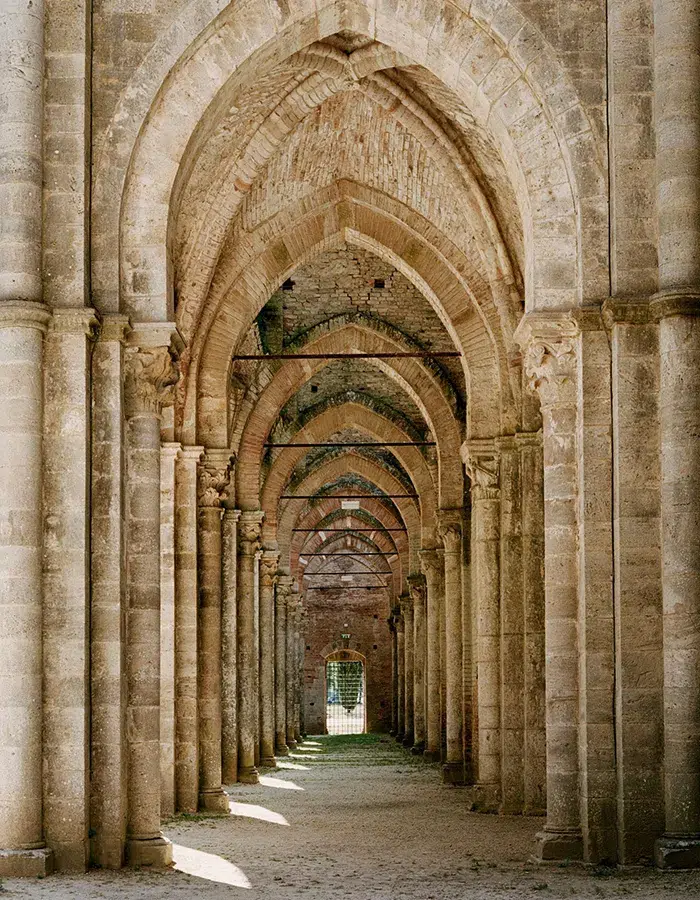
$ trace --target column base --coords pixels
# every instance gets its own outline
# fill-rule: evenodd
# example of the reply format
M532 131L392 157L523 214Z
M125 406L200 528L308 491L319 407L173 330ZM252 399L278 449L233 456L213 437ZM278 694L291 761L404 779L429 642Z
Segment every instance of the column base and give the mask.
M693 869L700 868L700 834L690 834L686 836L665 836L655 841L655 862L657 867L661 869Z
M464 773L464 766L462 761L451 761L444 764L442 768L442 782L445 784L449 784L457 786L465 784Z
M0 877L43 877L51 874L54 868L52 852L44 847L39 849L19 850L0 850Z
M229 797L223 789L204 791L199 793L199 810L205 812L226 814L230 814Z
M413 744L411 748L411 752L413 755L420 756L424 755L425 745L423 741L418 742Z
M397 732L395 739L397 743L403 743L403 742L405 735L403 732Z
M583 861L583 839L580 831L545 831L536 834L536 848L534 856L534 860L538 862L560 862L566 860Z
M412 748L414 741L414 737L412 732L406 732L403 739L402 743L405 748Z
M259 784L259 774L257 768L253 765L248 767L239 768L238 779L239 783L246 784Z
M275 756L267 756L261 757L260 764L261 768L276 768L277 765Z
M286 743L278 744L275 749L276 756L283 757L289 755L290 749Z
M425 760L431 763L441 763L441 754L440 750L431 749L425 749L423 754Z
M296 750L297 746L297 740L288 738L287 741L287 745L290 751Z
M471 804L472 811L489 814L498 814L500 811L499 787L492 785L484 785L476 784L470 786Z
M173 861L172 843L162 835L154 838L142 839L128 838L126 844L126 863L130 866L150 866L160 868L165 868L171 866Z

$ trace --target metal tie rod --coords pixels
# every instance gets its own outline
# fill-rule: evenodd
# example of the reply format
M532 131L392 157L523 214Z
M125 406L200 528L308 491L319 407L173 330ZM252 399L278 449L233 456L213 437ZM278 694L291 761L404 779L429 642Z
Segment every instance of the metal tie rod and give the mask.
M283 448L296 448L341 447L435 447L437 442L431 441L396 441L394 442L290 442L278 443L266 442L263 446L268 449Z
M357 528L350 527L337 529L321 527L311 528L293 528L292 532L311 533L317 533L321 532L328 533L343 533L347 534L355 532L405 532L407 528L401 527L393 527L375 526L377 527Z
M324 557L373 556L390 556L397 555L397 551L356 551L348 550L348 552L326 552L328 553L318 552L300 553L300 556L307 557L315 557L313 556Z
M301 353L255 354L247 354L232 356L233 361L294 360L336 360L355 359L359 360L366 359L387 359L414 358L418 359L429 358L458 358L462 355L457 351L406 351L401 352L353 353L337 353L317 354L311 353L307 354Z
M286 494L280 495L280 500L289 499L317 499L350 500L357 500L376 499L380 500L389 499L419 499L419 495L414 493L410 494L404 494L360 495L332 495L320 494L308 495Z

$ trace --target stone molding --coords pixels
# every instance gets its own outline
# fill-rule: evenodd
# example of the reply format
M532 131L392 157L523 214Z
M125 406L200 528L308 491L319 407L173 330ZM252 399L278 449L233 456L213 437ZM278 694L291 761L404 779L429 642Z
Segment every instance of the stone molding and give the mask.
M182 447L180 443L176 442L163 442L161 445L161 456L170 457L174 460L179 458L182 451Z
M178 371L169 346L146 347L128 346L126 350L124 392L127 417L142 414L152 414L160 417L163 407L172 403L174 396L173 389L178 380Z
M472 496L475 501L486 500L498 500L500 496L500 454L498 448L498 439L492 440L470 440L463 443L461 449L461 454L468 475L471 481ZM513 439L504 437L505 442Z
M238 540L240 550L243 555L255 556L260 549L260 545L262 528L262 523L265 515L263 511L257 510L255 511L242 511L239 520Z
M51 318L51 310L44 304L32 301L0 301L0 328L30 328L43 332L47 331Z
M433 548L429 549L422 549L418 552L422 574L427 577L429 573L440 577L444 572L444 550L441 548Z
M97 339L100 331L100 322L95 310L87 307L71 308L58 307L53 309L49 330L50 333L67 334L85 334L91 342Z
M99 328L97 338L98 342L116 341L122 343L126 341L132 329L130 319L125 315L114 313L108 313L99 315Z
M577 380L577 342L585 317L573 311L561 312L550 312L538 311L525 314L514 334L514 339L522 349L524 368L530 389L539 393L541 404L545 408L573 398ZM600 320L600 311L596 310L596 314Z
M453 509L440 509L438 512L438 531L443 542L445 553L461 553L463 521L463 508L455 508Z
M204 446L181 446L181 454L180 458L183 460L199 462L204 454L205 450Z
M671 316L696 317L700 316L700 295L697 291L689 290L671 291L657 294L651 299L650 306L652 320L658 322Z
M514 436L516 446L521 449L530 447L541 448L543 447L543 434L542 430L535 432L526 432L516 433Z
M609 332L615 324L637 325L646 325L653 321L651 301L629 298L608 298L602 305L602 316L605 327Z

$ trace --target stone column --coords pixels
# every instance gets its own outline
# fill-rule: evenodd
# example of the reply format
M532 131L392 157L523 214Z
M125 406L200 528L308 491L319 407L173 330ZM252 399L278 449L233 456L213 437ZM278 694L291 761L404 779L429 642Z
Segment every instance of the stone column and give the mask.
M126 660L125 655L126 585L124 468L123 343L130 326L125 315L105 315L102 320L98 339L92 354L92 410L91 581L90 651L91 677L91 736L90 823L93 830L91 857L93 863L105 868L120 868L123 862L126 827Z
M398 670L396 628L394 614L393 610L387 621L390 634L391 650L391 719L390 734L394 736L396 735L398 728L397 722L398 718Z
M441 577L442 591L439 597L439 632L440 654L440 761L444 764L447 759L447 711L446 690L447 678L446 674L447 660L446 621L444 550L440 550L440 560L442 564L442 573Z
M153 326L142 325L130 334L126 357L125 395L127 462L127 550L128 570L127 649L126 659L127 685L128 793L126 858L130 865L168 865L172 860L172 844L160 833L160 736L159 732L160 668L160 426L162 405L172 399L171 387L178 378L168 346L164 346L174 328L170 323Z
M0 307L0 532L3 536L0 549L0 655L4 663L0 672L0 737L3 763L0 791L0 875L45 874L51 869L51 856L44 848L42 807L42 445L43 394L42 389L42 343L50 313L41 304L1 302Z
M176 461L181 449L180 443L166 443L161 446L161 678L160 711L161 779L161 818L172 816L175 812L175 571L175 477Z
M544 548L544 511L542 434L517 434L516 439L520 452L522 503L521 513L522 529L522 558L521 562L524 628L524 760L524 814L545 815L546 809L545 675L544 616L545 607L543 570Z
M260 764L265 767L275 767L275 683L274 679L275 661L275 622L274 618L275 606L275 587L280 554L273 550L264 550L261 561L260 572L260 601L259 622L260 644L259 671L260 699Z
M542 313L526 316L515 335L525 352L525 368L531 384L539 393L542 408L544 449L546 703L547 772L547 823L544 831L538 835L538 855L541 860L581 859L583 855L581 824L579 754L578 529L577 401L578 393L577 339L578 329L575 322Z
M293 580L289 574L279 573L275 593L275 753L279 756L285 756L289 754L289 748L287 742L287 653L288 601L291 595Z
M257 738L257 680L258 658L256 652L256 588L257 568L256 555L260 547L261 529L264 513L260 511L243 511L239 520L238 549L238 602L237 606L238 618L237 664L238 716L239 736L238 747L239 782L258 783L258 773L255 763L255 754Z
M222 637L221 644L222 666L222 688L221 693L222 715L222 780L224 784L232 784L238 780L238 712L237 689L237 635L238 623L237 600L237 532L241 511L234 508L231 500L225 500L224 505L222 532Z
M295 670L295 619L298 613L300 602L298 594L293 593L288 597L287 609L286 656L286 730L287 734L286 742L291 751L296 748L297 744L294 726L294 718Z
M403 595L400 599L404 623L404 733L403 744L407 747L412 747L414 742L414 620L413 599L410 593Z
M700 495L700 296L658 297L652 306L659 322L661 483L661 526L664 678L663 683L664 713L665 834L656 843L656 863L663 868L700 867L700 680ZM679 20L680 36L687 35L691 23ZM682 3L677 7L690 10L688 4Z
M405 712L406 708L405 699L405 622L401 611L395 618L395 623L397 635L397 698L398 702L397 731L396 738L397 742L403 742L406 733ZM399 608L403 609L403 603Z
M4 232L0 240L0 301L40 301L42 297L42 221L44 26L45 13L43 0L3 4L0 13L0 45L5 49L0 61L0 83L3 87L3 104L0 110L0 155L5 161L4 177L0 186L0 204L5 222Z
M304 635L306 615L302 600L297 610L295 621L295 680L294 703L294 730L297 743L301 742L303 738L303 711L304 673Z
M436 550L421 550L420 555L421 568L426 580L426 744L424 756L432 762L440 762L441 728L440 665L440 616L441 604L440 599L443 591L444 563L442 551Z
M413 603L414 650L413 659L413 722L414 740L412 751L415 755L424 754L426 743L426 583L423 575L412 575L408 577L409 588Z
M88 862L90 760L89 756L90 702L89 669L89 537L90 359L97 320L93 309L55 309L44 346L44 425L43 484L44 527L43 534L43 642L44 834L58 871L84 871Z
M199 790L199 807L205 811L229 813L228 797L222 787L221 716L221 650L222 582L222 512L221 501L230 479L230 464L232 456L230 450L207 449L198 471L198 567L199 589L198 644L198 712L200 785Z
M175 766L176 811L193 813L198 810L199 794L199 764L197 664L198 650L197 630L199 601L197 559L197 467L205 450L199 446L183 447L176 462L175 521Z
M464 767L462 729L463 702L462 689L463 676L462 657L462 531L463 513L461 509L440 509L438 524L444 547L445 579L444 593L445 611L445 647L446 715L446 758L443 768L443 779L445 783L462 784L465 778Z
M500 531L501 507L499 481L499 454L491 441L468 441L461 449L471 484L472 524L472 595L476 610L476 657L477 679L476 713L478 724L478 780L477 805L482 811L493 812L498 810L501 799L501 618L500 573L501 564ZM514 664L517 669L517 657Z

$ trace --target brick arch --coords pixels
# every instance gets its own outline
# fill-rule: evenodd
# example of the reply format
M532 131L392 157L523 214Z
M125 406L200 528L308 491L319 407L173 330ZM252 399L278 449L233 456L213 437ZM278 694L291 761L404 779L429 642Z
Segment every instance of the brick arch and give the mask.
M340 534L327 537L324 541L319 537L318 542L312 545L312 549L299 554L295 562L293 570L303 575L309 563L303 564L301 559L311 552L322 552L327 549L330 553L341 541L345 543L341 549L349 549L348 555L353 556L353 550L361 553L371 547L371 551L388 553L391 551L382 551L378 543L362 535L345 535ZM403 587L401 556L399 552L395 550L389 555L382 555L381 560L382 564L388 566L392 572L392 581L396 595L400 594Z
M313 494L322 487L349 473L354 474L365 479L379 490L389 494L403 493L404 489L402 484L383 468L373 461L349 453L341 457L337 457L321 466L297 486L297 492L301 494ZM394 503L407 530L409 551L409 568L417 571L418 559L418 551L422 545L420 510L413 499L397 499ZM282 556L287 558L291 543L292 529L306 506L306 501L298 500L287 500L278 518L277 537L278 547ZM425 538L430 541L432 534L428 533Z
M377 360L375 364L400 385L417 405L433 434L437 445L439 503L443 506L461 506L463 493L463 479L460 461L460 430L451 408L433 374L416 359L403 358L392 360ZM239 463L236 468L237 497L243 508L259 508L252 496L251 489L259 490L259 462L262 458L264 443L285 404L307 380L326 366L329 361L288 360L275 374L259 397L247 421L238 448ZM352 350L366 352L389 352L406 348L404 343L400 344L362 323L350 323L335 330L321 332L318 337L304 344L304 353L327 353Z
M222 13L221 2L193 0L144 60L119 102L105 145L114 148L98 161L95 196L101 233L94 248L96 272L108 279L116 261L108 248L118 245L116 214L109 214L114 194L103 186L109 181L124 198L120 215L124 233L133 233L137 258L128 259L127 245L121 248L123 260L143 273L148 291L135 318L158 320L169 319L168 222L172 217L171 202L178 173L190 169L188 154L198 152L195 130L224 107L226 90L265 68L268 60L288 57L309 43L344 30L360 33L396 50L434 74L462 100L496 140L516 192L529 245L527 253L527 295L530 306L553 305L549 290L556 291L559 306L580 301L596 251L604 258L605 234L592 235L593 253L581 253L576 236L571 238L576 270L573 283L561 287L562 273L548 270L550 250L549 224L560 200L538 196L536 187L528 185L527 146L539 130L544 136L540 167L564 175L569 197L579 220L581 203L593 204L604 195L603 163L589 120L570 80L541 34L510 0L502 0L498 17L487 0L473 0L467 13L460 4L450 4L449 14L437 18L434 0L413 0L410 18L400 21L393 15L377 14L373 0L301 0L293 5L230 4ZM461 65L467 48L474 40L484 45L484 56L497 60L498 78L487 78L487 70L478 75ZM169 156L162 155L163 134L168 133ZM591 160L596 160L597 177L591 178Z
M264 482L261 495L254 487L260 483L261 469L259 455L248 459L240 454L235 471L243 473L237 487L237 496L240 507L252 509L262 508L265 513L263 529L276 527L279 498L299 461L309 452L304 449L287 448L279 452ZM341 406L328 409L297 432L294 439L303 442L321 441L351 425L379 440L396 441L410 441L411 437L390 421L358 403L346 403ZM422 453L416 447L398 447L391 450L410 478L415 490L419 495L422 529L424 535L435 527L436 503L436 490L430 470Z
M325 201L321 208L300 209L301 218L290 226L287 219L266 223L263 235L248 235L236 251L242 257L225 272L220 269L210 294L206 323L201 320L187 363L188 378L182 403L183 434L195 439L195 416L197 439L205 445L225 445L229 438L222 432L226 409L229 364L236 347L271 294L294 270L334 246L347 243L365 246L395 267L420 290L436 310L455 345L462 353L469 400L467 429L470 437L489 437L516 429L518 419L519 378L509 370L507 351L502 338L498 311L494 308L483 309L473 289L479 285L469 281L470 270L461 271L441 254L437 247L398 218L393 207L388 213L379 206L367 206L366 199L382 200L356 186L345 184L321 195L317 202ZM278 226L283 231L270 239ZM437 233L429 232L429 238L437 238Z

